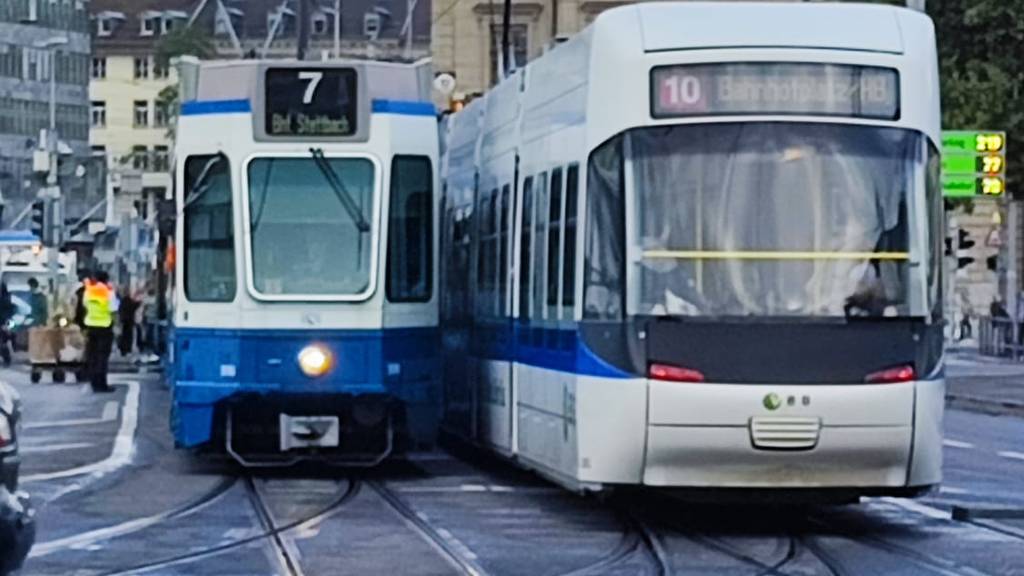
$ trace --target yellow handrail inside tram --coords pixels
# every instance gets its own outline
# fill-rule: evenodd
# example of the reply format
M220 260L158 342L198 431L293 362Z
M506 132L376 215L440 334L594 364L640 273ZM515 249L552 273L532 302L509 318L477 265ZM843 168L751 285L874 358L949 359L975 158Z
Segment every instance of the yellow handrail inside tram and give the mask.
M696 259L700 260L721 259L750 260L909 260L909 252L839 252L817 251L760 251L728 250L720 251L698 250L649 250L641 252L644 259Z

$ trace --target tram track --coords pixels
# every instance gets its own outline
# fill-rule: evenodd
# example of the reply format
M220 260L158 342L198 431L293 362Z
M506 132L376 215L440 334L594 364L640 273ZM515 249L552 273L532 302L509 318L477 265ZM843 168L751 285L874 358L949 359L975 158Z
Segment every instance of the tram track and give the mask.
M311 514L283 523L278 523L271 513L251 476L238 479L246 483L247 496L255 511L260 522L260 530L255 534L220 544L104 572L101 576L124 576L132 574L142 574L152 571L202 560L238 549L254 543L269 539L283 570L290 576L298 576L303 574L295 556L288 547L283 537L285 533L317 522L332 514L354 498L360 491L362 484L361 480L353 478L346 479L344 487L330 503Z
M454 567L462 574L469 576L489 576L488 572L476 561L476 556L455 539L448 531L433 525L422 515L416 512L397 494L381 481L369 481L367 483L393 511L405 520L410 528L430 544Z

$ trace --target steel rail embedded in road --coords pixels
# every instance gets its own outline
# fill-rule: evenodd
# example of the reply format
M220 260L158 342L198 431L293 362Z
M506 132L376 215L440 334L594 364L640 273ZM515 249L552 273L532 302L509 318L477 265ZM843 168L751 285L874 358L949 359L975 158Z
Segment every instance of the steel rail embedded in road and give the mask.
M353 478L348 478L344 489L337 498L325 507L310 515L284 524L272 529L265 529L257 534L222 544L174 556L104 573L100 576L123 576L131 574L143 573L171 566L195 561L218 555L305 525L329 515L353 499L361 489L361 482Z
M411 508L382 482L370 481L369 484L393 510L406 520L416 532L431 544L455 567L459 569L462 574L469 576L488 576L487 572L468 554L460 550L453 544L452 539L444 536L439 529L431 525Z
M245 481L246 491L263 528L269 534L269 539L273 546L275 555L281 568L290 576L304 576L300 563L294 556L284 541L283 536L273 515L263 498L252 476L246 476Z

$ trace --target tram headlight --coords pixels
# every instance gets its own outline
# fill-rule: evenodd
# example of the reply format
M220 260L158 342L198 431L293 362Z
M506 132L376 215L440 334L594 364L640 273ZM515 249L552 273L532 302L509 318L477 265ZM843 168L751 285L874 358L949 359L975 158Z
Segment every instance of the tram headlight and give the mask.
M301 370L304 374L310 377L318 377L327 373L331 368L333 364L333 356L327 348L318 344L313 344L307 346L301 350L298 356L298 363Z

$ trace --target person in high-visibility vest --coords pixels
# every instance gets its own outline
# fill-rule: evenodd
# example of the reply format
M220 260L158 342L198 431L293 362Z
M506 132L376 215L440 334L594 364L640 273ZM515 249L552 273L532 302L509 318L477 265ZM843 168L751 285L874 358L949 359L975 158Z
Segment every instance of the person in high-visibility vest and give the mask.
M85 310L84 323L86 330L85 370L94 392L108 392L113 391L107 380L108 365L113 343L113 321L119 305L116 293L106 272L101 271L85 281L82 298Z

